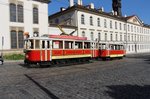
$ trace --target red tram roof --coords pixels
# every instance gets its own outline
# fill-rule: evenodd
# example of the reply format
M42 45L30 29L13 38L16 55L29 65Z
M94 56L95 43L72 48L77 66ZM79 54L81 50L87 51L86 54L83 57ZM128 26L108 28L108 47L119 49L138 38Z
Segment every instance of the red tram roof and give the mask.
M63 39L67 39L78 40L87 40L87 37L82 37L74 36L62 35L49 35L50 39L51 38Z

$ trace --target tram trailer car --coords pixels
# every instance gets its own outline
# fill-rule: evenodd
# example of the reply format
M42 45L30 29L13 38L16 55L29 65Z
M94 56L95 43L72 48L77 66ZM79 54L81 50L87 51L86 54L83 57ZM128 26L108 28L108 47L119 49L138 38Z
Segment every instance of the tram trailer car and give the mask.
M116 50L115 48L112 50L109 49L111 48L107 48L108 44L103 43L103 44L87 40L87 38L85 37L70 36L60 35L45 35L42 37L37 37L27 38L25 41L25 50L24 48L25 56L25 61L24 59L25 64L29 64L29 65L33 64L37 65L37 64L41 65L45 65L62 64L73 63L82 62L86 62L94 58L102 58L104 59L110 57L120 57L122 58L125 54L125 50L121 49ZM117 46L116 48L118 48Z
M126 53L125 46L122 44L113 44L105 43L101 43L100 46L100 50L99 54L100 52L100 57L104 60L108 59L112 59L116 58L123 59L121 58L125 57Z

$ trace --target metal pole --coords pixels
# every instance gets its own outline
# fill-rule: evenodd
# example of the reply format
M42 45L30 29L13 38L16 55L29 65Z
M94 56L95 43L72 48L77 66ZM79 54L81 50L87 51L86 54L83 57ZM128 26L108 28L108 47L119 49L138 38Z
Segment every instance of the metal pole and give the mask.
M2 51L1 55L3 58L3 51L4 41L4 37L2 35Z

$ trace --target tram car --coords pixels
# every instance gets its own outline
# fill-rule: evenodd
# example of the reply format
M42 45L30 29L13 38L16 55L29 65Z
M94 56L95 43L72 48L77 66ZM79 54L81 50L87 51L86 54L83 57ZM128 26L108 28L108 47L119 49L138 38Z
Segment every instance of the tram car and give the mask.
M87 38L85 37L70 36L64 35L45 35L41 37L33 37L25 39L25 50L24 48L25 56L25 61L24 59L25 64L32 64L47 65L60 64L75 63L82 62L86 62L94 58L102 58L104 59L110 57L122 57L125 55L125 51L122 46L124 45L117 45L117 46L112 44L112 45L104 43L101 43L93 41L87 40ZM109 49L111 48L113 48L114 49ZM109 45L109 48L108 47Z
M117 58L122 59L124 56L125 58L126 52L124 44L119 44L115 43L117 44L113 43L114 44L108 43L99 43L99 47L100 45L99 50L99 57L103 59L103 60L110 59L111 59Z

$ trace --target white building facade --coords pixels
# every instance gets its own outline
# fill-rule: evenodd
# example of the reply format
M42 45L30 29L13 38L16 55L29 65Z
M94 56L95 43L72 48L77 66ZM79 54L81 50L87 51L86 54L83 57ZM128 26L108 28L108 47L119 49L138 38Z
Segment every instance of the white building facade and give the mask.
M114 13L107 13L102 10L104 9L97 10L94 8L94 4L89 5L91 6L86 7L81 5L82 4L74 5L70 4L72 5L68 8L64 10L50 16L49 17L49 23L52 24L58 24L68 19L71 19L64 25L67 25L76 26L78 30L77 31L77 36L86 37L90 40L102 42L115 43L121 43L126 45L126 49L128 54L131 53L135 53L150 52L150 26L143 23L142 22L137 16L133 15L134 16L123 17L114 15Z
M29 33L30 36L36 36L49 33L48 32L48 6L49 0L0 0L0 13L1 11L0 18L0 51L3 47L4 50L11 50L17 51L21 49L22 51L23 46L24 32ZM3 44L1 43L4 42Z

